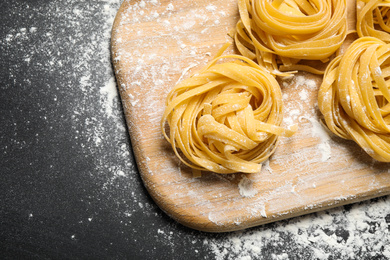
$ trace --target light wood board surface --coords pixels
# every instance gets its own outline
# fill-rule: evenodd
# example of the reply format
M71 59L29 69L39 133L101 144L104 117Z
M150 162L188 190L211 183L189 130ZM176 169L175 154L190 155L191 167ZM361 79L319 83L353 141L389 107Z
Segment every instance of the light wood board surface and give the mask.
M133 148L139 171L146 188L159 207L174 219L186 226L203 231L218 232L238 230L380 196L390 194L390 175L389 164L376 162L367 155L353 142L343 140L329 133L321 124L321 116L317 107L317 93L322 77L300 72L290 80L280 80L285 108L284 125L299 123L299 131L292 138L281 138L275 153L263 166L261 173L222 175L204 172L201 178L193 178L191 170L183 165L175 156L168 142L164 139L160 129L160 122L165 106L166 95L178 81L206 65L224 43L231 40L228 34L239 18L236 0L184 0L180 1L156 0L143 1L129 0L122 3L114 23L112 33L112 58ZM354 1L349 1L349 26L354 27Z

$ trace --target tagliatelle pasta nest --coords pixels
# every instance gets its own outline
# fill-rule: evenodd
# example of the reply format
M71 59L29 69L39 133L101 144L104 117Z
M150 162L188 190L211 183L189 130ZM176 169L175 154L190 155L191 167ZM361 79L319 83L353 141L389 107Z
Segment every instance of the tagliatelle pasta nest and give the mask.
M288 76L291 74L282 72L291 71L302 70L317 74L321 74L325 71L300 63L301 60L320 60L327 63L329 57L337 51L343 42L347 34L346 0L268 0L264 1L252 0L239 0L239 5L240 19L236 26L235 39L236 46L242 55L256 61L275 75Z
M279 84L271 74L250 59L237 55L225 55L214 59L209 65L193 76L178 83L167 96L166 107L162 120L162 130L165 137L170 143L174 151L181 161L195 170L202 171L210 171L218 173L233 173L237 172L252 173L258 173L261 169L261 162L265 161L274 152L279 136L291 136L297 129L296 125L290 128L282 128L283 110L282 96Z
M373 37L362 37L351 44L343 55L336 58L330 63L324 75L324 79L319 91L318 102L319 108L324 117L326 124L331 131L340 137L347 139L353 140L363 148L370 156L379 161L390 162L390 45L380 40Z
M357 0L357 19L356 28L357 32L360 37L366 36L370 36L375 37L384 41L389 42L390 40L390 22L389 18L390 14L390 0Z

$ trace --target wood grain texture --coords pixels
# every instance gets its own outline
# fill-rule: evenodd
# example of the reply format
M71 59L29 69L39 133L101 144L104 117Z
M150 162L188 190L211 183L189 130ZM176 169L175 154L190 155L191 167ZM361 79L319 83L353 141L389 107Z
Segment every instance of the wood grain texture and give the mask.
M186 226L207 232L222 232L238 230L384 195L390 194L390 177L389 164L375 162L351 141L344 141L327 132L321 124L321 118L317 106L317 92L322 77L300 72L292 79L280 81L284 98L285 114L284 124L299 123L299 132L291 138L281 138L276 152L264 166L261 173L222 175L204 172L201 178L192 178L192 171L179 162L161 132L160 122L165 106L166 95L178 81L204 66L225 42L231 40L227 34L239 19L236 0L226 0L140 1L131 0L123 2L116 17L112 32L112 58L134 152L141 177L149 193L161 209L174 219ZM349 25L353 28L354 18L350 9L349 14ZM241 185L244 179L248 185L245 190ZM349 1L349 9L354 7L353 1Z

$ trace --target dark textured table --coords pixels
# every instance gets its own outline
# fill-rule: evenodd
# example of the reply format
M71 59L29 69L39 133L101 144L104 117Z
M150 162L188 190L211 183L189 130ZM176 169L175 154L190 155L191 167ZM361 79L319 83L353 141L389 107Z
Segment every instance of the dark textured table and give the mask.
M144 188L135 164L113 73L109 48L111 25L121 2L117 0L91 1L51 1L36 0L32 1L1 1L0 6L0 49L1 63L0 80L0 259L7 259L390 259L390 197L382 197L377 199L267 225L240 232L225 234L210 234L194 231L177 224L156 207ZM138 1L141 5L148 1L159 5L158 0Z

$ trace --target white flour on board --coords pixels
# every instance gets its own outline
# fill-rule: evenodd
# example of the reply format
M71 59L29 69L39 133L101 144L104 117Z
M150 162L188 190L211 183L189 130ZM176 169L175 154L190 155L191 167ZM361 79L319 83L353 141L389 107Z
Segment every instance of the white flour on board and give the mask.
M286 89L293 85L298 95L296 97L290 98L289 94L285 93L283 94L283 98L285 101L285 112L283 121L284 121L286 125L291 125L295 123L301 124L301 129L297 131L302 131L302 125L306 121L310 122L310 125L305 124L305 127L310 126L310 130L311 136L318 138L317 148L320 153L322 163L331 158L331 144L330 146L331 138L329 132L320 121L316 113L317 106L317 102L313 103L314 107L310 109L305 108L304 105L310 101L310 93L316 90L318 86L316 81L312 79L309 79L303 75L298 75L293 78L293 83L292 85L290 80L282 82L282 86Z
M253 181L248 178L245 176L243 176L238 184L239 190L240 195L244 197L251 197L255 196L258 192L253 186Z
M117 0L100 1L98 6L91 3L77 5L70 1L68 10L56 10L55 2L50 10L43 11L52 13L54 19L66 21L66 26L75 31L75 36L68 39L72 46L76 46L74 51L76 55L70 60L57 55L50 55L46 63L36 63L33 52L44 51L55 53L57 46L55 35L37 26L25 27L7 33L5 40L11 44L21 43L24 38L41 33L41 48L32 50L24 59L25 63L41 66L43 71L61 73L61 63L72 62L75 68L74 80L66 91L75 91L82 96L101 95L96 107L91 107L90 100L79 100L72 112L75 125L82 124L86 126L84 136L94 145L85 153L102 153L101 148L102 143L118 146L117 158L129 171L117 165L110 165L104 156L93 162L96 166L95 177L104 179L101 189L103 194L96 200L115 196L119 189L132 190L141 181L130 157L130 150L125 140L121 139L126 131L119 107L119 99L110 60L109 43L112 23L121 2ZM389 226L390 220L389 197L377 199L374 203L366 202L356 204L347 209L339 208L320 213L247 230L216 236L200 235L194 236L193 244L202 243L212 255L209 259L293 259L291 252L313 259L326 259L330 256L339 259L352 259L356 252L368 258L375 257L376 252L382 252L382 256L390 258L390 239ZM187 37L196 43L197 39L184 30L197 26L190 21L195 17L202 20L205 27L201 32L207 34L210 27L218 25L220 19L226 15L225 10L221 10L215 1L203 7L198 6L192 17L183 17L187 22L177 27L167 20L180 6L181 1L171 1L163 13L149 12L154 6L160 6L161 2L157 0L142 1L134 1L129 18L134 24L144 19L160 21L163 28L174 37L180 51L192 58L193 63L188 65L188 71L197 65L204 65L212 55L209 51L202 52L184 41ZM188 74L176 65L174 59L160 60L159 53L146 54L140 52L135 48L133 53L124 53L116 59L133 59L138 65L134 73L137 78L128 86L119 86L126 88L142 87L141 79L150 79L154 83L153 87L167 91L166 84L172 85L178 80L171 75L181 75L185 78ZM319 130L321 126L319 122L314 120L314 113L307 113L300 104L297 102L286 106L286 117L284 122L288 125L307 119L314 136L320 139L319 147L322 160L329 160L332 155L327 145L330 141L329 137ZM140 201L145 194L130 192L132 203L117 200L118 214L126 218L122 225L131 225L133 216L138 212L149 215L156 214L154 206ZM173 232L170 225L159 227L151 225L158 240L173 248L175 239L181 238L186 231ZM81 21L88 22L88 14L97 8L101 8L102 16L102 31L81 31ZM312 81L305 81L305 77L297 77L297 82L301 85L305 85L299 93L299 101L304 103L315 86ZM249 197L255 196L256 192L248 181L244 179L239 183L241 195ZM158 124L152 114L161 114L163 107L157 107L152 94L148 99L150 106L145 108L149 110L151 115L150 120ZM139 106L141 97L134 93L131 97L133 106ZM91 39L88 45L76 45L78 37ZM138 44L152 46L159 43L139 39ZM95 75L94 66L107 68L101 75ZM82 116L99 106L94 117L86 118ZM272 170L268 161L263 168L272 175ZM142 28L135 28L133 33L143 36ZM91 215L83 221L87 223L94 221L95 217ZM153 60L159 61L159 67L150 65ZM103 119L111 121L110 125L102 124ZM80 147L87 147L85 143L80 143ZM288 95L284 94L283 99L289 99ZM78 235L70 235L74 240ZM194 253L200 253L197 248ZM26 85L30 84L26 78Z

